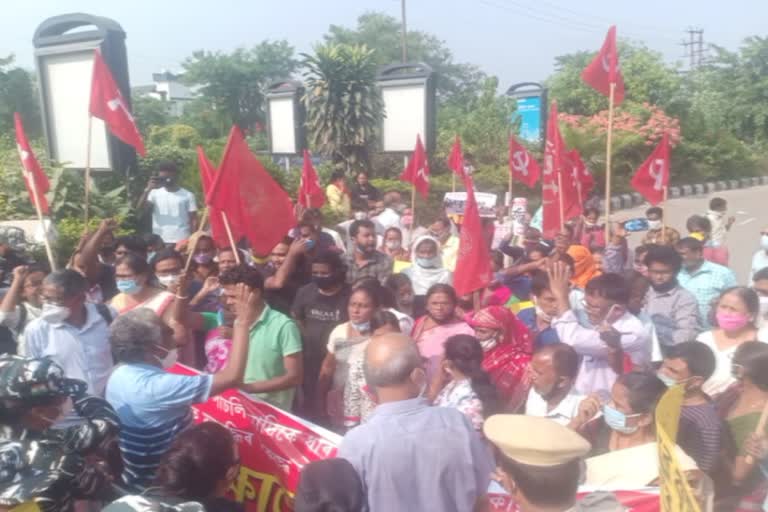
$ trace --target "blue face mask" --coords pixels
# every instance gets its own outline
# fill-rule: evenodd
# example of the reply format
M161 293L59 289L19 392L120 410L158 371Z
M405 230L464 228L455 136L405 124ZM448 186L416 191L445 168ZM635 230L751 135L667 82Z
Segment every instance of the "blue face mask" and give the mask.
M150 263L156 254L156 252L155 251L151 251L147 253L147 262Z
M640 416L640 414L636 414L628 415L608 405L603 405L603 415L606 423L611 429L623 434L630 434L634 433L638 430L638 426L631 427L626 424L628 418L633 417Z
M138 293L142 289L137 283L135 279L117 279L116 283L118 291L130 295Z
M366 333L370 331L370 321L359 323L352 322L350 321L351 326L357 331L361 333Z
M670 377L665 374L661 372L657 372L657 376L667 387L671 387L677 385L678 383L674 378Z
M431 258L424 258L416 257L416 264L423 268L438 268L439 264L439 258L436 256Z

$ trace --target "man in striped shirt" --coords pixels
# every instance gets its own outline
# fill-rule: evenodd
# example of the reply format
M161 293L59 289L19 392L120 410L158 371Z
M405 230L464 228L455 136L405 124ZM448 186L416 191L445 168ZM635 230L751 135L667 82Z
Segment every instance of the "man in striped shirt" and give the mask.
M106 388L106 399L117 413L121 427L119 441L124 464L122 480L132 491L140 492L151 483L161 459L173 442L177 434L192 423L191 405L206 401L209 397L242 384L248 352L249 329L258 316L257 304L263 291L263 282L257 272L259 282L238 285L236 297L228 299L236 314L233 330L233 340L228 360L224 368L215 374L179 375L166 372L161 363L173 347L173 331L151 310L144 308L134 309L117 317L111 326L110 342L117 365L109 378Z
M684 386L685 391L676 443L692 458L703 472L709 473L714 469L720 449L722 424L710 397L702 391L702 384L713 374L715 367L715 358L710 348L698 341L690 341L668 347L666 356L657 376L668 386L679 384Z

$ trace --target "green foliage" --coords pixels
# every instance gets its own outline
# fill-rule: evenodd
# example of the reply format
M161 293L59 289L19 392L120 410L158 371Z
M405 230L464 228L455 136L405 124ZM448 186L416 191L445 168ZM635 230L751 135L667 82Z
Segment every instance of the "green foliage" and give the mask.
M453 53L434 35L412 29L407 31L406 43L409 62L426 62L437 72L437 89L439 97L446 99L473 96L486 76L476 65L454 62ZM378 67L402 62L400 21L384 13L368 12L357 18L357 25L354 29L335 25L330 26L329 33L324 36L326 43L354 45L365 45L374 51L374 59Z
M197 145L202 144L202 138L195 128L187 125L179 124L172 124L165 126L152 126L149 135L149 142L154 145L168 145L177 147L181 149L195 149Z
M374 59L374 51L363 45L350 45L329 43L315 48L315 55L302 54L305 71L306 89L305 100L308 106L308 116L307 125L312 146L321 154L332 159L335 167L349 173L370 169L369 153L375 141L383 111L383 104L376 83L376 63Z
M13 66L14 56L12 55L5 58L0 57L0 133L12 133L14 129L13 112L19 112L22 118L27 135L31 140L42 135L42 127L38 100L33 75L24 69Z
M648 49L644 45L621 42L619 46L621 69L626 86L625 101L633 103L650 103L666 109L678 102L681 94L681 78L673 67L665 63L661 54ZM580 115L593 115L608 108L608 99L596 92L582 80L581 73L594 57L594 52L578 52L555 57L555 72L546 82L549 92L550 98L558 101L559 111Z
M198 51L184 61L184 80L187 84L200 86L199 92L203 96L206 115L211 118L208 127L217 125L223 128L217 136L224 136L230 124L235 123L245 130L252 130L256 123L266 123L264 90L271 82L290 77L296 68L297 62L293 56L294 51L287 41L269 41L265 40L250 49L240 48L229 54L218 52ZM202 114L198 108L196 115Z
M91 232L95 231L103 219L100 217L92 217L89 221L87 230L83 217L76 218L63 218L56 223L56 227L58 235L54 249L56 260L60 266L67 262L73 253L85 231ZM119 217L112 217L117 220L119 228L114 232L116 237L134 233L134 226L129 224L127 226L123 218ZM46 258L45 254L40 254L37 258L39 262Z
M152 97L144 96L135 96L132 100L132 112L140 131L145 138L149 136L151 127L159 127L167 125L171 122L171 116L168 109L168 103Z
M507 160L509 134L511 127L511 115L515 109L514 102L511 98L497 95L498 80L494 77L485 79L477 96L464 103L451 103L440 109L438 116L438 154L446 156L435 162L447 170L446 160L456 135L460 135L464 154L471 154L476 167L500 165Z

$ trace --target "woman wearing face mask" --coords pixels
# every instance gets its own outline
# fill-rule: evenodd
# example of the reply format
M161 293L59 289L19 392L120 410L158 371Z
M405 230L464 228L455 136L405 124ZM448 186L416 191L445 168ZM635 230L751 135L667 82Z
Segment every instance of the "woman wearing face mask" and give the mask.
M348 304L348 313L349 321L339 325L330 334L327 346L327 354L323 361L318 380L316 402L318 409L317 416L328 416L334 428L343 429L346 423L344 415L344 388L348 378L350 361L357 352L364 350L371 335L371 319L380 306L379 301L378 282L367 281L353 288Z
M155 313L145 308L135 309L115 318L110 329L110 344L117 365L110 376L106 388L106 399L116 410L120 419L120 446L124 460L123 484L132 489L146 488L154 479L156 469L178 434L193 424L191 405L207 401L212 396L242 384L248 353L250 328L257 319L261 309L256 297L244 284L237 285L237 293L233 299L236 319L233 328L231 354L224 367L216 374L179 375L166 372L161 365L173 345L172 332Z
M725 443L725 452L723 473L718 481L725 484L718 497L718 509L743 511L752 510L760 510L768 492L768 480L758 467L759 460L746 457L745 445L748 441L762 438L767 431L756 434L762 412L768 402L768 345L758 342L747 342L738 347L733 357L731 371L738 384L721 395L716 401L720 417L724 420L726 430L729 435L725 436L731 443Z
M467 320L470 326L474 328L475 336L479 341L484 353L482 367L490 376L498 391L501 402L505 410L514 411L523 404L528 393L530 385L528 370L533 350L533 341L527 326L508 309L502 306L490 306L480 310Z
M721 294L714 307L716 328L700 334L696 340L706 344L715 354L716 364L715 370L711 378L704 383L703 390L709 395L713 397L723 392L736 381L731 372L731 362L738 347L745 342L754 341L768 342L768 332L757 329L756 322L759 311L759 299L754 291L745 287L735 287L726 290Z
M189 334L188 329L202 328L202 318L197 314L189 313L188 308L188 296L186 280L177 275L175 287L175 294L152 285L152 275L151 268L144 258L134 254L128 254L117 260L115 270L117 287L120 293L112 299L110 303L117 311L119 315L138 308L144 308L149 309L159 316L174 332L174 337L177 346L187 345ZM169 355L173 358L177 357L175 350ZM166 364L171 365L176 361L169 359ZM156 262L156 269L161 264ZM176 259L176 265L181 264ZM172 261L168 259L163 261Z
M414 315L418 316L424 313L425 296L432 285L443 284L451 285L453 280L453 273L444 267L439 241L431 236L423 236L416 239L413 245L413 264L401 272L410 278L414 293Z
M379 250L390 257L395 261L409 261L408 251L404 248L402 242L403 238L401 230L396 227L389 227L384 234L383 244Z
M218 274L218 267L215 261L216 251L215 243L212 238L206 235L199 235L196 244L190 243L190 247L194 246L193 263L194 261L194 277L196 281L202 283L208 278Z
M445 343L445 350L442 366L443 371L450 380L433 401L435 406L452 407L463 413L470 421L476 430L481 431L484 420L489 416L496 413L499 408L499 399L497 391L488 373L483 369L484 351L477 339L468 335L456 335L447 339Z
M365 421L374 410L376 406L375 398L368 388L365 376L364 368L365 350L358 350L350 357L348 377L344 389L344 428L350 429ZM371 337L391 333L401 333L399 321L390 311L378 309L371 318Z
M659 479L658 449L656 439L654 411L657 403L667 389L666 385L653 373L631 372L618 377L611 390L610 399L601 405L599 399L594 396L580 402L578 420L571 424L592 443L592 457L586 459L586 485L601 487L619 479L637 487L652 485ZM678 464L684 472L697 470L695 462L676 445L675 450ZM595 418L597 412L602 412L602 416Z
M452 286L445 284L435 284L426 292L426 314L416 320L411 337L416 341L421 356L430 359L426 369L430 379L434 376L440 374L440 361L444 351L443 344L447 338L454 335L463 334L473 335L474 331L467 323L458 316L456 312L458 301L455 291ZM439 387L429 394L435 397Z

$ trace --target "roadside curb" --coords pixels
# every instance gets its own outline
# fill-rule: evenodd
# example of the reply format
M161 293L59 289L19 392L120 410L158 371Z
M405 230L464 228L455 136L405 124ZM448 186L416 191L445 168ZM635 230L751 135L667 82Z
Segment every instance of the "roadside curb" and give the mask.
M705 196L720 191L749 188L757 186L768 185L768 176L760 177L748 177L737 179L715 181L690 185L675 186L669 187L668 196L671 199L686 197ZM633 192L614 196L611 197L611 212L615 211L629 209L645 204L646 200L637 192ZM603 198L600 202L601 209L605 212L605 201Z

